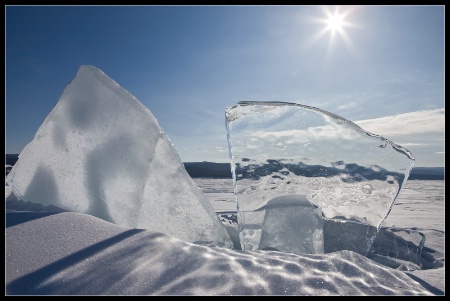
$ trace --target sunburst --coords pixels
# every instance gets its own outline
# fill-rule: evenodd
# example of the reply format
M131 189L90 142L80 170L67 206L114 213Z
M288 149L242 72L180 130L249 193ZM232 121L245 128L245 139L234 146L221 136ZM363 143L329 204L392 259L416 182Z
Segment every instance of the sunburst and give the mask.
M344 17L342 15L338 14L334 14L329 16L326 22L327 23L327 27L326 28L331 31L341 31L345 25Z
M324 25L322 29L318 33L314 35L310 41L311 44L316 42L328 34L329 36L327 51L327 56L330 56L334 44L335 44L338 37L343 41L348 49L352 55L356 55L355 48L346 30L351 27L357 26L348 20L350 15L358 8L353 6L343 8L342 10L339 5L333 8L326 6L320 6L321 9L325 17L317 18L314 20L319 23Z

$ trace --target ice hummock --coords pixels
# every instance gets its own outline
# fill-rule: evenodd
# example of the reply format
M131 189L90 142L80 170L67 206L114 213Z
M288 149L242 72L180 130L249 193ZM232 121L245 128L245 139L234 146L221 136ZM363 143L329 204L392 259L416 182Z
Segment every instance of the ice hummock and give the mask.
M236 198L238 205L238 221L242 248L246 250L255 250L259 248L263 231L269 233L274 232L263 227L280 227L275 222L265 222L273 213L267 214L266 210L258 210L274 198L289 195L301 195L321 209L323 217L323 225L318 224L316 230L323 231L324 253L346 249L366 255L383 222L389 213L398 194L412 168L415 158L408 150L381 136L367 132L355 124L339 116L320 109L295 103L275 102L239 102L236 106L227 107L225 111L228 143ZM288 245L292 244L286 236L284 244L278 241L276 249L296 253L302 253L303 249L292 250ZM284 223L285 219L294 220L298 213L294 210L288 211L278 214L279 223ZM290 223L291 227L288 231L299 232L303 224ZM272 241L267 236L264 241ZM251 227L246 226L250 221Z
M131 94L100 70L92 66L83 65L79 69L77 75L66 87L58 102L38 130L34 138L21 152L18 160L7 177L7 181L19 199L44 205L53 205L71 211L89 214L122 226L147 229L164 233L189 242L218 245L232 248L232 242L225 228L218 218L209 202L187 173L175 149L151 112Z

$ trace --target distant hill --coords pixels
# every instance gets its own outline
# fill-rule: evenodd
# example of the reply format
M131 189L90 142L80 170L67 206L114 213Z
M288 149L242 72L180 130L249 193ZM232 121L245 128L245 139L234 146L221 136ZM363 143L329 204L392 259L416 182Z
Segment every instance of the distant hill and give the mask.
M194 178L198 177L219 178L232 178L230 163L217 163L209 162L203 161L205 162L185 162L184 165L186 170L190 176Z
M194 178L202 177L213 178L232 178L231 170L229 163L220 163L208 162L205 161L201 162L185 162L184 165L189 175ZM445 167L413 167L413 168L408 178L410 180L445 180ZM13 166L18 159L18 154L5 154L5 164Z
M444 180L445 178L445 168L443 167L413 167L413 168L408 178L410 180Z
M231 178L231 171L229 163L198 162L185 162L184 166L191 177L196 178ZM413 167L409 175L408 180L445 180L445 167Z
M229 163L196 162L188 162L184 164L187 171L191 177L200 177L223 178L230 178L232 177ZM445 167L413 167L413 168L408 178L410 180L445 180Z

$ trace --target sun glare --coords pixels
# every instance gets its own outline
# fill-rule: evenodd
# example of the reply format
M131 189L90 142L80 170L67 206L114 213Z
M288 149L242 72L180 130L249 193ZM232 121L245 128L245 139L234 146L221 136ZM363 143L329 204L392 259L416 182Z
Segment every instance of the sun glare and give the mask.
M344 22L343 17L342 15L335 14L331 16L330 15L327 21L327 29L331 30L332 31L341 30L343 27Z
M346 6L342 8L339 6L332 7L328 6L321 6L320 9L324 15L314 20L323 25L322 29L311 38L310 43L313 44L328 35L328 43L326 51L327 58L332 54L334 46L338 40L343 41L345 45L352 55L357 56L355 47L347 31L350 27L359 27L348 20L351 14L360 9L356 6Z

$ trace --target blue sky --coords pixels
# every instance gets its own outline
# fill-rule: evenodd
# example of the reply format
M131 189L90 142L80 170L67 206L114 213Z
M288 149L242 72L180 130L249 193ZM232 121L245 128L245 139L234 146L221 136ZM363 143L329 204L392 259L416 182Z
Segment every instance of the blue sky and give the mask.
M299 103L320 108L339 115L358 124L370 132L381 135L407 148L416 156L415 166L445 166L445 129L444 6L155 6L6 6L5 105L5 153L19 153L33 138L39 127L56 104L64 88L75 76L80 65L92 65L99 68L148 107L170 139L184 162L202 161L229 162L224 115L225 107L234 105L239 101L283 101ZM341 21L335 28L330 26L334 15Z

